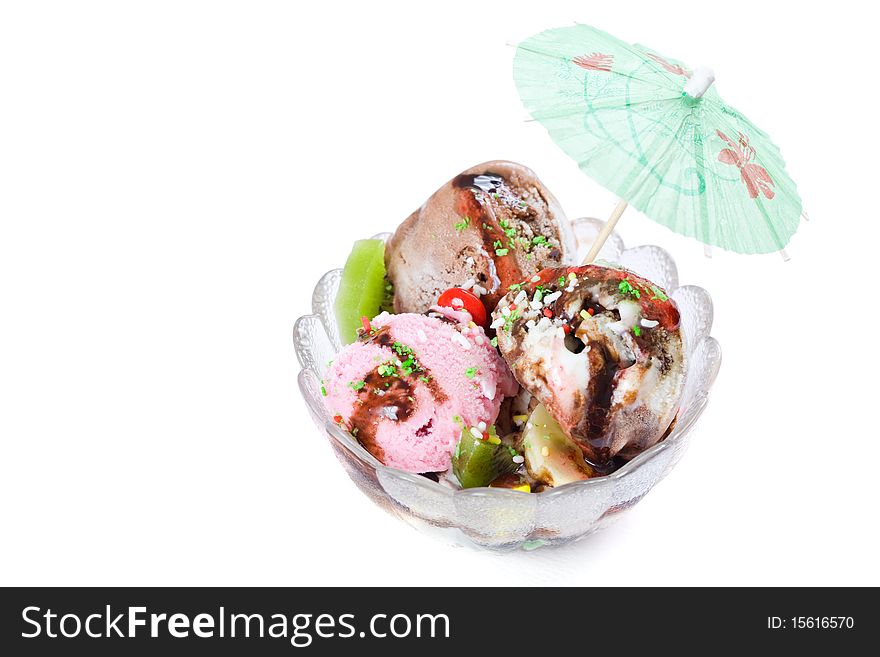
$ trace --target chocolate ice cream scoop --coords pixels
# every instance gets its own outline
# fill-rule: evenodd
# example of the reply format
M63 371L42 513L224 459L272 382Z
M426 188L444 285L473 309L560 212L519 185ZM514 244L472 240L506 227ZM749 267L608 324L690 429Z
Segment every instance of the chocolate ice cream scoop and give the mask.
M385 254L387 275L394 286L394 308L396 312L424 313L434 304L441 293L452 287L464 287L480 297L490 312L510 285L533 275L546 267L564 265L573 259L576 248L574 235L557 201L530 169L512 162L491 161L464 171L435 192L422 207L405 220L387 243Z
M498 347L520 384L541 401L566 434L579 444L588 460L601 465L618 456L629 459L661 440L677 413L684 380L684 354L677 307L661 288L627 270L588 265L576 267L547 269L510 291L499 303L491 327L497 329Z

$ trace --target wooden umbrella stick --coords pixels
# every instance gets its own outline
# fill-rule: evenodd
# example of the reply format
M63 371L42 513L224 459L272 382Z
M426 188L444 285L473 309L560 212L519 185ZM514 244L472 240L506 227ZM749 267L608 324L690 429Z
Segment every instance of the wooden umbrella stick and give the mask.
M584 260L583 264L588 264L592 263L606 241L613 231L616 224L628 205L625 200L620 200L610 217L601 230L594 241L588 254Z

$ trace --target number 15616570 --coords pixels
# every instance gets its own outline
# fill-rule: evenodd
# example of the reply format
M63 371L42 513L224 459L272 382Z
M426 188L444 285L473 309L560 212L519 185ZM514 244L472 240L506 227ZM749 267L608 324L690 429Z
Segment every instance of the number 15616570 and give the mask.
M771 616L767 618L767 629L852 629L854 626L854 618L847 616L795 616L786 618L775 616Z

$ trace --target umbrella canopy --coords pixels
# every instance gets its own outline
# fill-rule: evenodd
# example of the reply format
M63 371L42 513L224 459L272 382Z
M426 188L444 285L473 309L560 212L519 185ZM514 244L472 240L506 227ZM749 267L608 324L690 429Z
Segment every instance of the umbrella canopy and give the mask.
M708 70L693 71L682 63L639 45L631 45L586 24L543 31L518 45L514 62L514 78L523 102L532 117L545 126L553 139L590 176L655 221L706 244L745 254L767 253L782 250L797 229L802 209L796 186L786 172L781 154L768 136L740 112L722 100L710 83L715 79Z

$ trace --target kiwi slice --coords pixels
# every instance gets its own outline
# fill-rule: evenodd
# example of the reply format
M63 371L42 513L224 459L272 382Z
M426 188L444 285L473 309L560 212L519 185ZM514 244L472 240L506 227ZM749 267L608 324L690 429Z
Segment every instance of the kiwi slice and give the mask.
M357 329L362 326L361 318L365 316L371 319L379 313L386 294L386 285L384 259L384 241L376 239L356 240L346 262L335 303L335 311L342 344L349 344L357 340Z
M463 488L485 487L502 475L515 472L519 467L512 459L515 452L511 453L511 448L502 444L494 444L488 441L477 438L468 429L464 429L453 457L453 472L461 484Z

